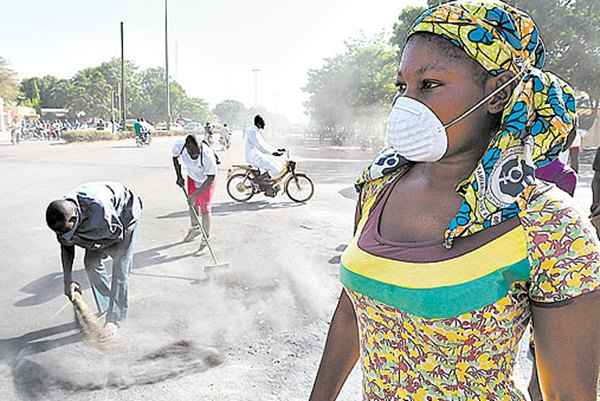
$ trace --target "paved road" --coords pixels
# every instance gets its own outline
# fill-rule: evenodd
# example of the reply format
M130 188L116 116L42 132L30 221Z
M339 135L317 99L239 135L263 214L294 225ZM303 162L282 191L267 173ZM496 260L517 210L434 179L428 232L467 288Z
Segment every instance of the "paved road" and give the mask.
M247 204L236 204L226 197L224 179L229 164L241 161L241 146L236 142L231 150L223 155L214 209L214 241L219 258L232 263L228 273L214 272L207 281L202 268L210 259L191 256L198 244L180 244L189 224L184 199L174 183L170 153L172 138L156 140L150 148L137 149L131 141L109 143L66 145L29 142L16 147L0 143L0 166L4 195L0 198L3 271L0 298L0 359L5 365L6 375L0 379L0 400L61 397L61 391L75 399L93 399L98 395L83 389L74 393L50 388L48 382L32 393L26 389L30 376L37 380L47 366L37 366L33 373L14 364L26 358L60 369L79 358L78 351L88 358L87 351L78 349L68 323L72 321L72 312L65 306L57 242L44 224L44 210L48 202L85 181L118 180L134 188L143 198L145 207L131 284L131 319L124 334L133 338L149 333L155 334L157 346L181 339L192 340L200 347L213 347L223 354L226 363L214 369L216 376L249 375L253 366L267 363L279 371L287 364L289 347L276 351L248 351L261 346L273 349L264 336L296 336L297 329L310 328L310 348L322 342L325 322L335 304L336 266L327 261L340 253L335 249L346 240L352 224L353 202L339 193L347 195L353 178L369 156L340 151L332 155L309 148L299 155L299 168L309 173L317 182L317 193L308 205L297 205L282 197L267 199L261 196ZM178 394L178 400L197 399L195 387L209 399L213 397L235 399L241 394L239 386L228 386L228 380L216 379L208 389L195 383L199 379L179 366L176 380L159 382L152 391ZM141 389L134 386L126 391L102 390L113 399L144 399L148 386ZM304 380L308 380L317 361L305 352L306 365ZM86 285L79 252L76 277ZM258 378L247 378L248 383L270 380L263 372ZM285 391L298 395L298 384ZM265 382L270 392L279 386ZM186 380L193 382L188 389L182 382ZM88 377L92 384L101 379ZM91 371L90 376L104 374ZM68 384L71 377L62 377Z
M0 240L3 245L0 302L0 400L95 400L251 400L306 400L338 291L336 258L351 233L353 209L351 182L370 155L356 150L311 148L296 153L300 168L315 179L318 190L308 205L297 205L282 197L273 200L260 197L247 204L234 204L225 194L224 177L229 164L242 160L239 139L222 158L214 211L214 243L220 259L231 262L231 268L204 274L202 267L210 261L206 256L198 258L191 255L197 245L180 243L189 225L185 205L172 173L169 139L157 139L150 148L137 149L131 141L72 145L29 143L14 147L0 141L0 167L3 193L0 199ZM118 180L134 188L144 199L145 208L131 283L131 318L122 333L131 348L104 356L80 344L72 325L72 311L65 307L57 242L43 223L46 203L85 181ZM359 375L354 372L340 399L350 401L360 400ZM580 188L578 197L583 209L590 199L589 190ZM79 252L76 277L85 285L86 281ZM88 289L84 295L91 301Z

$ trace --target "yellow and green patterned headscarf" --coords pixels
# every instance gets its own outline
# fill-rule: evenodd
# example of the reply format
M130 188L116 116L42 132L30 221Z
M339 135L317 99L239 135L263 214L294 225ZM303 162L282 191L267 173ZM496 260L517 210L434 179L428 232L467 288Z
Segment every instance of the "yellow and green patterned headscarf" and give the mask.
M473 173L457 187L457 191L462 198L462 204L459 212L448 225L445 241L450 247L454 238L468 236L517 216L519 208L516 200L529 192L535 182L534 170L544 166L556 159L574 125L576 112L574 92L570 86L552 73L541 71L544 65L545 51L538 29L529 15L501 1L473 1L466 0L447 3L428 10L415 21L409 36L416 33L426 32L441 36L460 48L493 76L508 71L522 75L509 103L504 110L500 127ZM359 179L358 186L391 173L407 165L406 161L391 148L383 151Z

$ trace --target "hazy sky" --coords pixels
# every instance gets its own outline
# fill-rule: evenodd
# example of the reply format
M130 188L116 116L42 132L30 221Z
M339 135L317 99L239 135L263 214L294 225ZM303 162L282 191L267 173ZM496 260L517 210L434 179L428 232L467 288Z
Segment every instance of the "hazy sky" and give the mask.
M344 39L356 35L361 31L370 34L391 29L402 8L409 4L424 4L425 0L257 0L253 1L235 0L169 0L170 44L170 66L172 74L191 95L205 98L213 106L220 101L229 98L240 100L250 107L254 102L254 83L252 69L259 68L259 103L274 111L285 113L295 122L302 118L305 96L300 88L306 83L306 69L318 67L324 58L341 51ZM164 0L113 0L93 1L59 0L35 0L31 1L2 1L0 8L3 17L0 26L0 56L5 57L21 77L50 74L66 78L82 68L95 65L119 55L119 21L125 21L126 57L142 67L164 65Z

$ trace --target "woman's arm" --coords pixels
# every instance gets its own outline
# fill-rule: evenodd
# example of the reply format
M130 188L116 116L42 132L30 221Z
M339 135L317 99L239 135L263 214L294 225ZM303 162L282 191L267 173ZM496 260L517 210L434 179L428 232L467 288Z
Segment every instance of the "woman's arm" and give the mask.
M322 358L309 401L335 401L348 376L351 372L359 357L359 345L358 330L355 312L347 293L343 289L330 326Z
M544 306L533 303L532 310L534 323L535 351L539 379L544 401L589 401L598 400L596 394L600 362L600 290L574 298L566 304L559 306Z

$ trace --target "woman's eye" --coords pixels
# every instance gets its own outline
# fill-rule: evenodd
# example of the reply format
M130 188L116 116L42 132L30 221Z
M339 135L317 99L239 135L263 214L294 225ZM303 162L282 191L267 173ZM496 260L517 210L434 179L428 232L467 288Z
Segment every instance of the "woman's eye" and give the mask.
M432 81L423 81L422 88L422 89L427 90L434 89L440 86L440 84L436 82Z

